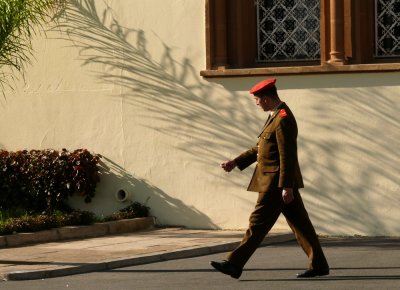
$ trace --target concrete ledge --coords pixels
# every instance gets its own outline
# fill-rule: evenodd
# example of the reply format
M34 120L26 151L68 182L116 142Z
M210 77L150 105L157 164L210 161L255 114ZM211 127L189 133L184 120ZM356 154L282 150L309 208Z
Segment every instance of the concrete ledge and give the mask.
M28 244L40 243L57 241L59 239L56 230L52 229L53 230L48 230L30 233L19 233L14 235L10 235L4 236L6 240L6 245L9 247L15 247L22 246Z
M129 220L122 220L111 222L108 223L109 230L109 234L113 234L120 233L136 231L138 230L150 228L154 226L154 219L144 218L137 218L136 220L135 218L135 223L133 223Z
M101 236L106 235L109 233L109 228L108 223L95 223L97 224L86 226L72 226L64 227L56 229L57 233L58 231L59 240L63 240L81 238L89 238Z
M200 72L200 75L207 78L216 77L222 78L223 77L236 77L257 76L274 75L272 76L283 75L319 74L358 73L383 72L396 72L400 71L400 67L399 63L378 63L376 64L364 64L342 65L335 65L327 64L311 66L281 67L248 68L238 69L216 69L204 70Z
M11 247L17 247L32 244L51 242L74 239L91 238L114 234L134 232L140 230L151 229L154 227L155 221L153 217L146 217L142 218L129 219L95 224L87 226L71 226L48 230L30 233L20 233L12 235L0 236L0 248Z
M0 236L0 248L3 248L7 246L7 244L6 237L4 236Z

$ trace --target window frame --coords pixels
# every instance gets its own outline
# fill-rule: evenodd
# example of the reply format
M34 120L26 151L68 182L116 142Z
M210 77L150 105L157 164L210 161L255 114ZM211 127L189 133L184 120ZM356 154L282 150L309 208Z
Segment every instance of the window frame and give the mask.
M256 6L253 0L206 0L206 69L200 72L203 77L265 75L314 73L365 72L400 71L400 58L374 58L375 46L375 0L320 0L320 7L321 11L320 18L320 61L315 61L256 63L257 50ZM336 40L342 51L342 60L333 63L331 53L333 45L337 45ZM337 9L339 14L337 24L332 28L332 9Z

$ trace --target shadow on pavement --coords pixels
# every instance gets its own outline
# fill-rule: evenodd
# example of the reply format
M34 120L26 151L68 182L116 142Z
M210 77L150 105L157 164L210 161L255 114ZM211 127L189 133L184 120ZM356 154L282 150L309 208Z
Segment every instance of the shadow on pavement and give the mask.
M323 248L338 247L372 247L388 249L399 249L400 242L400 238L394 237L335 237L319 237L320 241ZM289 247L296 243L296 241L287 241L289 242L280 243L278 247Z
M318 277L320 278L312 278L304 279L306 278L299 279L295 278L281 279L240 279L239 282L280 282L291 281L295 280L301 282L313 280L334 281L345 281L350 280L355 281L360 280L358 281L367 280L399 280L400 276L398 275L367 275L363 276L359 275L359 276L355 275L357 276L331 276L324 278Z

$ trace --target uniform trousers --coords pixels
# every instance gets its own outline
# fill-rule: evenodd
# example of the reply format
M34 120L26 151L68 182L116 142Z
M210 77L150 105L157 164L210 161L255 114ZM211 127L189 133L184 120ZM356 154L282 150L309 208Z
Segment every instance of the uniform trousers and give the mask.
M284 215L298 242L308 257L309 261L308 269L330 269L327 262L316 233L307 213L300 195L298 189L293 189L294 199L290 204L284 204L282 197L282 188L259 194L255 209L250 216L249 222L249 227L246 232L244 237L239 246L227 256L227 260L239 268L243 268L246 263L271 229L281 213Z

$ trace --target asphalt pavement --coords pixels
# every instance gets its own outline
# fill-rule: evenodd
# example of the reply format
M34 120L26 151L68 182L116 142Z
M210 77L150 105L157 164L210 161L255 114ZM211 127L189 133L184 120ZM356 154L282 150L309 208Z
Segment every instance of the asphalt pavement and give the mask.
M400 238L372 237L321 237L321 243L332 270L329 276L306 279L297 279L295 274L304 270L307 265L307 258L295 241L279 242L260 247L245 266L242 276L237 280L216 271L209 265L210 260L222 259L227 253L218 253L178 259L167 259L152 263L124 267L47 279L41 279L26 281L12 281L0 282L0 290L51 290L55 289L116 290L138 289L149 290L157 289L168 290L184 289L197 290L229 289L236 290L247 290L267 289L280 290L286 289L307 290L321 289L326 290L357 290L380 289L393 290L400 289ZM177 237L174 233L180 233L179 229L156 231L152 233L164 237L167 232L171 232L168 238ZM215 238L216 235L211 232L202 238ZM206 233L199 233L198 238Z

